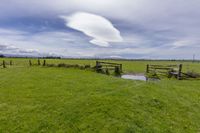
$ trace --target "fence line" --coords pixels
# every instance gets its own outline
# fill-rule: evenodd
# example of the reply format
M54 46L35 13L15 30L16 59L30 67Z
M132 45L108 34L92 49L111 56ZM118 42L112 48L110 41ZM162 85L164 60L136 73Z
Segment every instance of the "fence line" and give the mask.
M4 61L3 59L2 64L0 64L0 66L3 66L3 68L6 68L7 64L8 65L12 66L13 64L12 60L11 59L9 63L6 63L5 59Z

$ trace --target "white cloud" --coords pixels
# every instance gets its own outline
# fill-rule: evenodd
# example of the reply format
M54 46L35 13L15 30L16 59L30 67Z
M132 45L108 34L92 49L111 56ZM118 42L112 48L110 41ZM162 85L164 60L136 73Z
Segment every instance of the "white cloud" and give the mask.
M196 48L194 47L198 48L199 44L198 44L200 40L199 38L193 38L195 37L191 38L186 38L177 40L172 43L172 48L174 49L178 49L186 47L189 48L193 48L191 47Z
M19 48L12 45L2 44L0 44L0 52L8 54L39 54L39 50L37 49L29 49Z
M101 46L106 47L110 46L109 45L109 43L105 41L94 39L90 41L90 43Z
M9 51L7 50L11 51L19 49L14 46L11 46L3 44L0 44L0 51Z
M23 49L18 51L20 52L18 53L39 53L39 50L37 49Z
M61 16L61 18L65 19L67 23L65 25L71 28L82 32L86 35L93 38L90 42L96 45L105 47L109 46L109 43L112 42L122 42L123 39L122 38L119 31L114 27L110 21L103 17L98 15L82 12L79 12L75 13L70 16Z
M173 48L178 48L187 46L191 44L191 42L187 40L177 40L179 41L175 41L173 44Z

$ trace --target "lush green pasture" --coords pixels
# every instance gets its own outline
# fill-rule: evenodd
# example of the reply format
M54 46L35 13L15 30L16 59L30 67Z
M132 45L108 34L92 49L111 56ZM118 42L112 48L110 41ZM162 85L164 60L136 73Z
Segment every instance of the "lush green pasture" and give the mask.
M28 59L12 59L15 65L4 69L0 68L0 133L29 132L46 132L51 133L59 132L76 133L80 132L91 133L112 133L151 132L161 132L196 133L200 132L200 80L187 81L169 80L165 79L158 82L150 82L126 80L110 76L99 74L89 71L75 69L59 68L50 68L38 66L28 67ZM123 63L125 72L144 72L147 63L157 64L160 63L172 64L172 62L144 61L113 61ZM94 65L95 60L47 60L47 63L89 64ZM195 71L199 71L200 64L196 63L182 62L180 63L187 65ZM37 59L33 61L37 64ZM180 62L173 62L178 64Z

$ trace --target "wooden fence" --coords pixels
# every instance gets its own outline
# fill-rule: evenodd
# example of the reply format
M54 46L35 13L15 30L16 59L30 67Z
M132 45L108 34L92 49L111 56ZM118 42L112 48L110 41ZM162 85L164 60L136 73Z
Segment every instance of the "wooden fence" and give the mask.
M12 60L11 60L8 62L7 63L4 59L1 64L0 62L0 66L2 66L4 68L8 67L6 66L8 65L12 66L13 64Z
M96 61L96 66L95 67L97 72L101 72L105 71L108 75L109 71L110 70L114 70L116 74L121 74L122 72L122 64L115 63L105 62L100 61Z
M180 80L182 77L182 64L176 65L150 65L148 64L146 68L146 72L147 74L150 73L156 75L168 75L166 76L171 77L173 76Z
M36 65L40 66L41 65L41 61L42 60L38 59L36 64L34 64L30 59L29 62L29 66ZM46 66L46 60L43 60L42 65L45 66Z

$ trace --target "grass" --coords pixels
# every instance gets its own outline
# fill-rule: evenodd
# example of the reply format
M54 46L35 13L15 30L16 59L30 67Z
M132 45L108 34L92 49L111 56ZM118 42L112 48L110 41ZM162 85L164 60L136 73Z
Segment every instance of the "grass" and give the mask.
M78 133L76 132L93 133L114 133L119 132L123 133L140 132L165 132L196 133L200 132L200 80L183 81L163 79L159 82L148 82L127 80L95 73L94 72L75 69L38 67L39 66L28 67L27 59L14 59L14 63L21 67L12 66L6 69L0 69L0 132L4 133L25 132L45 132L52 133L59 132ZM125 72L140 72L144 71L146 62L139 61L135 62L123 61ZM47 62L57 63L61 62L83 64L92 64L96 62L89 60L48 60ZM197 70L200 64L190 63L189 66L192 66L192 69ZM183 62L186 64L189 62Z

